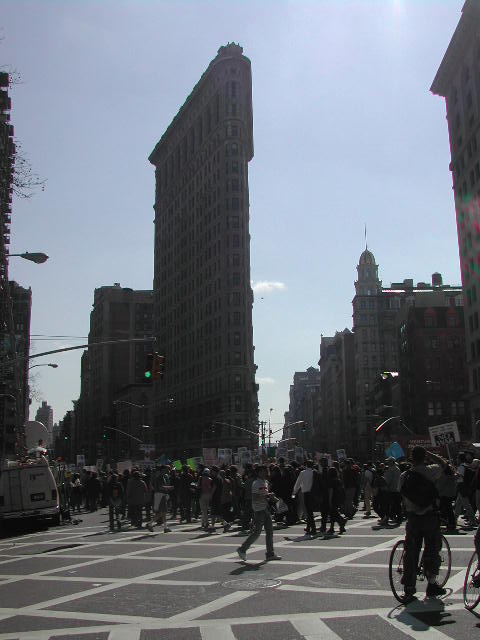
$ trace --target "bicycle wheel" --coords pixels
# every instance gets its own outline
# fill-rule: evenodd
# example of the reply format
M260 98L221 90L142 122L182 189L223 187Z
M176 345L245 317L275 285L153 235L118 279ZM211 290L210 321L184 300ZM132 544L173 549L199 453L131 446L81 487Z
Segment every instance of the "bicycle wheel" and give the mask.
M463 593L464 605L469 610L473 610L480 601L480 573L479 562L480 560L477 556L476 550L474 551L471 557L467 568L464 582Z
M442 547L440 551L441 564L440 565L439 572L437 580L439 586L443 587L447 582L451 572L451 551L450 546L447 539L442 535Z
M404 602L403 593L404 588L402 583L403 571L403 563L405 548L405 544L404 540L400 540L393 547L390 555L389 564L389 578L390 584L393 594L398 601L402 603Z

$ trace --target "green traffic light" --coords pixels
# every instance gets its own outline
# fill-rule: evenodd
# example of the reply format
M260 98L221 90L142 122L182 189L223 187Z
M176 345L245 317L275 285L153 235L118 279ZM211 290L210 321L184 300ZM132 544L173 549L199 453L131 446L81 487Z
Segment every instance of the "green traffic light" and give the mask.
M152 375L151 371L146 371L144 375L144 377L148 379L152 377Z

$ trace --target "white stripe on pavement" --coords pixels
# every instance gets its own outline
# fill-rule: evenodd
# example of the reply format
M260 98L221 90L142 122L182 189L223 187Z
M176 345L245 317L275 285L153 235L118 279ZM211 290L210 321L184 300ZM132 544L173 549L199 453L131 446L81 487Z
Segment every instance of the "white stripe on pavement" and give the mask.
M257 591L236 591L227 595L191 609L172 616L167 619L170 621L185 621L194 620L218 610L219 610L253 596L257 594Z
M141 635L142 628L141 625L123 625L118 627L114 627L109 633L108 640L139 640Z
M327 624L318 617L314 619L292 621L291 623L298 633L304 636L305 640L342 640L340 636L330 629Z
M212 627L204 627L200 626L199 628L202 640L237 640L230 626L225 624L224 626Z

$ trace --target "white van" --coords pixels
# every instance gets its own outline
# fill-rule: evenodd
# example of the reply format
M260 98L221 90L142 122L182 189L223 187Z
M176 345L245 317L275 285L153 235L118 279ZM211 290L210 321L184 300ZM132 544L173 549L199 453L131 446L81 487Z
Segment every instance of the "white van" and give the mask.
M32 518L37 519L51 519L54 524L60 524L59 498L55 480L46 458L42 456L37 459L28 459L24 461L10 461L0 469L0 521L7 520Z

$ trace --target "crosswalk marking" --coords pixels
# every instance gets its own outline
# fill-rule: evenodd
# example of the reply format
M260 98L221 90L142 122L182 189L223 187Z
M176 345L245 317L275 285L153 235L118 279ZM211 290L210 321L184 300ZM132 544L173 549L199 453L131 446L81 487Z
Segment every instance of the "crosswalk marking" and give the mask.
M291 621L293 626L300 634L304 636L305 640L342 640L340 636L329 628L327 624L319 618Z

